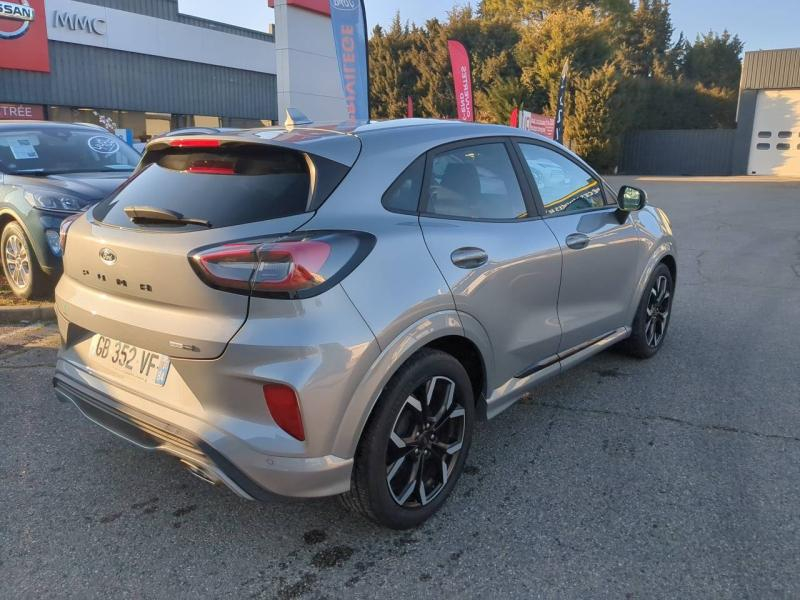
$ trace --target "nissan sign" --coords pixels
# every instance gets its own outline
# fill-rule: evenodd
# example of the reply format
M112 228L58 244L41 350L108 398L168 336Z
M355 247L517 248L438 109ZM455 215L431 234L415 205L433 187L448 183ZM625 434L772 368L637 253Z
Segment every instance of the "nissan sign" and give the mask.
M0 0L0 69L13 69L49 72L49 59L44 8L44 0Z

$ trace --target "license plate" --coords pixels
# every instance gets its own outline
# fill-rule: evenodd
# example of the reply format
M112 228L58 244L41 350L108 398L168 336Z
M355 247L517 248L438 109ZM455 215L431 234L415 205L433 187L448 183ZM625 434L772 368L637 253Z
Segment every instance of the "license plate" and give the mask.
M148 383L160 386L164 386L170 367L170 361L169 357L109 338L99 334L95 334L92 339L90 352L93 359L100 362L114 370L126 373Z

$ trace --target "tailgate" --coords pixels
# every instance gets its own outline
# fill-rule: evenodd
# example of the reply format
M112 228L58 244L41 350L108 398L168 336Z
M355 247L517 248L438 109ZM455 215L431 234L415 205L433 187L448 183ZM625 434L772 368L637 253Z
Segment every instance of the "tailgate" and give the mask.
M316 208L349 170L348 165L290 148L245 138L171 138L151 143L132 179L73 223L67 232L64 254L64 274L57 289L57 308L81 339L93 332L151 351L176 357L205 359L218 357L247 318L249 299L248 291L223 291L201 280L190 264L189 255L200 248L223 245L240 240L290 233L309 221ZM335 134L355 147L360 143L354 138ZM235 259L225 267L235 270L240 267Z
M190 265L188 255L196 248L219 242L221 231L226 239L238 239L273 233L288 233L307 222L311 213L234 227L180 233L133 231L88 222L85 216L77 220L69 230L67 248L64 257L64 272L56 292L56 309L71 323L91 333L98 333L146 349L174 357L206 359L218 357L247 318L249 296L214 289L201 281Z

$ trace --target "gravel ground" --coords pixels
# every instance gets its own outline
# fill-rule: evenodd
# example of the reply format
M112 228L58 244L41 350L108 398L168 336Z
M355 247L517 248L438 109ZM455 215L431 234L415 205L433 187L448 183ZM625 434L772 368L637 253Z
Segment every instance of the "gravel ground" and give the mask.
M51 394L50 380L57 336L52 325L0 330L0 598L440 598L529 597L630 598L797 598L800 594L800 267L800 182L670 179L640 180L653 202L669 211L680 246L678 284L671 330L660 355L642 363L608 351L540 388L535 395L478 428L465 475L444 510L421 529L400 533L383 530L346 513L334 499L251 503L194 479L168 457L146 453L97 428Z

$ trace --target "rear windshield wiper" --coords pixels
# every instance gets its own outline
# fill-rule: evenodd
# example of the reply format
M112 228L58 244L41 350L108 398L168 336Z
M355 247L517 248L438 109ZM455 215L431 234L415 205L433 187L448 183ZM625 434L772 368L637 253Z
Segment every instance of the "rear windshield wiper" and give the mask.
M210 228L213 227L209 221L202 219L184 217L181 213L174 211L162 208L150 206L129 206L124 208L124 212L130 219L133 223L160 223L180 225L198 225Z

